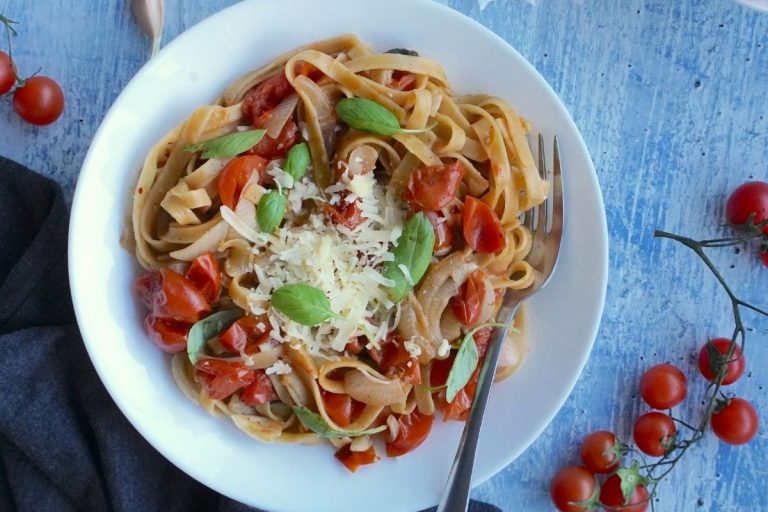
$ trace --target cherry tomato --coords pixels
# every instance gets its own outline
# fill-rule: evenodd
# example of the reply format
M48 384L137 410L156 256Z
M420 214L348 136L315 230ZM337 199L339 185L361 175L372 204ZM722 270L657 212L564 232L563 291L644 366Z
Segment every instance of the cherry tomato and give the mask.
M0 51L0 95L6 94L13 86L16 82L16 79L14 67L9 55L7 53Z
M587 506L574 505L575 502L584 502L590 500L594 495L596 491L596 479L593 474L583 467L575 466L570 466L559 470L552 480L550 490L551 499L557 510L564 512L586 512L591 509Z
M606 431L597 431L588 435L583 441L581 447L581 457L587 469L594 473L609 473L615 470L618 466L620 462L620 458L616 452L619 446L617 438L612 432Z
M415 210L438 210L447 205L454 198L465 171L463 165L457 160L450 164L433 166L421 167L412 172L408 179L403 198Z
M205 390L210 398L215 399L223 399L229 396L238 390L251 384L256 380L255 373L240 362L225 361L216 359L203 359L198 361L196 365L197 375L200 379Z
M648 369L643 375L640 382L640 391L643 398L652 408L659 409L669 409L681 403L684 399L687 393L687 380L682 371L673 365L669 364L658 364Z
M255 370L254 373L255 380L244 388L240 396L241 401L247 405L253 406L262 405L268 402L279 399L269 378L263 370Z
M451 227L441 213L427 210L423 211L432 225L435 235L435 243L432 251L437 254L452 247L454 235Z
M612 507L622 507L621 512L644 512L648 509L649 495L644 485L638 485L633 492L629 499L625 502L621 489L621 478L617 475L611 475L602 486L600 494L600 503Z
M257 119L265 112L274 108L284 99L295 91L288 81L283 69L279 73L254 86L245 95L241 107L243 115L252 122Z
M471 325L477 322L482 308L482 302L486 292L485 285L484 272L476 271L469 275L467 279L461 286L457 295L451 298L450 303L453 313L460 322L465 325Z
M186 349L187 343L187 336L190 326L190 324L155 318L150 315L146 315L144 323L145 329L151 341L164 351L170 353L177 353Z
M753 222L756 224L768 219L768 183L759 181L751 181L743 184L734 190L729 197L726 206L726 217L729 223L736 225L746 224L749 219L750 215L754 215ZM768 225L763 228L763 232L768 234Z
M140 298L149 309L152 317L186 323L194 323L211 311L210 305L200 290L187 278L168 268L163 268L140 277L134 282L134 287Z
M474 251L482 253L496 253L503 249L506 245L505 235L496 212L486 203L468 195L465 200L462 218L463 226L463 234L466 242Z
M321 390L321 394L326 410L331 419L339 426L346 427L356 420L365 408L365 404L353 399L348 394L339 394L330 392L325 390Z
M392 78L389 84L390 88L402 91L407 91L411 90L416 86L417 76L411 73L395 70L392 75Z
M290 148L298 141L298 128L294 121L289 119L285 124L277 137L273 138L265 134L261 140L246 153L258 155L268 160L271 160L285 157Z
M199 256L193 260L186 274L187 279L193 282L198 289L203 293L209 303L213 303L218 297L221 287L221 279L218 264L212 252L208 252Z
M61 114L64 108L64 94L58 83L49 77L37 75L24 80L24 85L16 89L13 96L13 108L28 123L36 125L45 125L53 123Z
M413 412L407 415L400 415L398 420L399 428L398 434L394 440L386 443L386 452L388 456L395 457L403 455L413 450L423 443L427 437L431 429L434 416L421 414L418 410L414 410Z
M330 217L333 223L342 225L351 230L357 228L363 221L362 212L356 201L350 203L346 201L346 192L340 193L341 199L337 204L333 205L326 203L323 204L325 210Z
M662 456L670 449L675 437L677 431L674 422L669 416L659 412L649 412L639 417L635 423L633 435L636 444L639 449L648 455L653 456Z
M295 67L295 75L302 75L306 76L315 82L323 76L323 72L310 63L301 60L296 62Z
M757 435L759 424L759 420L757 412L751 403L741 398L732 398L724 408L712 415L711 422L712 429L718 438L727 444L738 445L745 444L751 441Z
M418 359L413 357L406 349L402 340L391 335L381 346L381 356L377 363L381 371L388 376L398 376L404 383L421 384L421 374Z
M350 450L350 445L346 445L335 452L335 457L348 469L352 472L356 472L359 467L363 465L373 464L379 460L377 455L373 446L370 446L367 450L360 452L354 452Z
M266 167L268 161L257 155L246 155L236 158L231 161L223 168L218 177L218 190L220 199L222 204L233 210L236 206L242 191L254 172L262 173Z
M768 267L768 250L762 250L760 253L759 258L760 256L761 261L765 267Z
M740 347L736 345L729 362L725 357L729 350L731 340L726 338L718 338L708 342L700 349L698 361L699 368L702 375L711 382L715 380L718 375L718 370L724 365L726 366L725 375L722 382L722 386L731 384L739 379L745 371L746 361Z
M242 354L251 355L259 352L259 345L268 341L271 330L269 321L265 318L247 315L240 318L236 321L219 336L219 341L227 350L236 354Z

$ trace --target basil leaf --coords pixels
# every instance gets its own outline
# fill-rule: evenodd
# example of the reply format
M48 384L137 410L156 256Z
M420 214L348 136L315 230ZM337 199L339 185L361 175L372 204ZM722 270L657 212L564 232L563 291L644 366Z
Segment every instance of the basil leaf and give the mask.
M431 260L435 239L433 227L423 212L419 212L406 223L393 252L395 260L386 262L383 273L384 277L392 280L396 283L390 290L390 296L396 301L402 300L416 284L420 281L427 269ZM409 283L399 265L404 265L407 269L414 284Z
M332 428L328 424L320 415L302 406L293 406L293 411L302 423L310 430L326 438L354 437L375 434L384 431L387 427L384 425L371 429L358 431L346 432L339 431Z
M217 137L198 143L184 147L184 151L189 152L202 151L202 158L217 158L232 157L249 149L258 143L263 137L267 130L259 129L232 133Z
M257 208L256 216L261 231L267 233L272 233L280 224L283 219L287 209L287 199L283 194L276 190L271 190L260 198Z
M446 401L450 403L461 389L468 383L479 362L479 355L477 351L477 347L473 337L476 332L487 327L507 327L507 324L495 322L489 322L478 326L466 333L458 350L447 379Z
M187 339L187 351L190 362L195 365L199 358L208 340L222 333L244 314L241 310L237 309L220 311L212 314L194 324L189 331Z
M316 325L336 316L331 309L330 302L322 290L306 284L289 284L276 289L271 298L272 306L297 323L308 326Z
M396 117L393 113L383 106L373 101L363 98L353 97L355 98L345 98L339 101L336 106L336 113L344 122L354 129L386 136L391 136L401 132L402 130Z
M306 143L301 143L293 146L288 152L284 166L284 172L292 176L295 182L300 180L305 174L310 163L310 153Z

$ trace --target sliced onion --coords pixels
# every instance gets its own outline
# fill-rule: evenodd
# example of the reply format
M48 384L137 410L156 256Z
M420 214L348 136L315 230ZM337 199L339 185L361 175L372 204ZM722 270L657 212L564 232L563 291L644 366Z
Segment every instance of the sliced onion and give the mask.
M300 75L295 77L294 86L304 94L307 101L311 102L316 112L319 127L327 154L332 155L334 146L335 138L336 118L332 101L328 96L314 81L303 75Z
M347 392L354 399L370 405L381 406L391 405L401 403L406 400L406 394L400 381L379 378L356 369L346 372L344 379Z
M473 328L484 323L491 321L494 313L496 298L492 284L486 275L483 280L483 286L484 294L481 303L481 308L476 322L468 327ZM452 337L447 339L453 339Z
M386 422L389 432L388 441L391 442L395 440L399 434L400 426L399 422L395 416L391 414L387 416Z
M247 224L230 209L223 205L220 210L222 217L230 227L231 227L242 236L251 242L256 243L262 240L263 237Z
M282 346L279 345L265 351L261 351L249 356L243 356L247 367L253 369L266 369L273 365L278 359L282 353Z
M292 116L297 106L299 98L296 94L292 94L285 99L274 109L270 118L264 126L266 130L266 135L274 139L278 137L282 131L285 124Z
M348 160L347 172L350 177L360 174L365 174L374 170L378 157L378 152L371 146L364 144L354 149L349 155Z
M291 373L282 375L281 379L293 401L295 403L300 406L307 406L311 400L310 392L300 378L293 372Z

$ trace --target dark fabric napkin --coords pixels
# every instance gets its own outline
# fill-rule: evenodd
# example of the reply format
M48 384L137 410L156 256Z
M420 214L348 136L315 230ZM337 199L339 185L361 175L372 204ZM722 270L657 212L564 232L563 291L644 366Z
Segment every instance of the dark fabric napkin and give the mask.
M67 207L58 184L0 156L0 329L0 510L41 511L251 511L255 510L229 499L193 480L166 460L139 435L111 400L91 364L77 329L69 293L66 256L68 219ZM476 512L492 512L500 510L487 504L473 503L469 510Z

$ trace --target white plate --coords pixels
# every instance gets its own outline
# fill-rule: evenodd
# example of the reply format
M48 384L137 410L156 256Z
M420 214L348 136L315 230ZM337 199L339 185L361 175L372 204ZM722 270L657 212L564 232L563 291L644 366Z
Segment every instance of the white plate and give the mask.
M735 0L741 4L752 8L756 10L768 13L768 0Z
M503 40L465 16L430 0L384 0L368 1L264 0L239 3L209 18L179 36L143 68L126 87L107 114L92 143L80 173L71 219L69 254L71 287L78 321L92 361L112 397L129 420L154 447L185 472L215 490L247 504L277 511L415 511L437 503L463 424L438 421L425 445L399 460L387 459L351 475L335 460L330 446L264 445L246 436L227 420L213 417L184 397L171 378L168 359L148 341L142 330L142 310L130 288L138 270L132 255L120 247L119 238L129 214L131 192L144 156L155 142L201 104L211 101L234 78L301 44L353 31L380 51L395 47L413 48L442 62L457 92L486 92L505 97L546 136L559 135L565 166L567 226L561 264L549 287L530 302L532 351L520 371L492 392L476 464L475 485L487 479L518 457L546 427L569 394L587 358L599 324L607 280L607 232L601 194L587 150L566 109L540 75Z

